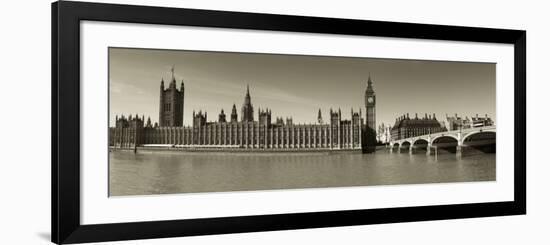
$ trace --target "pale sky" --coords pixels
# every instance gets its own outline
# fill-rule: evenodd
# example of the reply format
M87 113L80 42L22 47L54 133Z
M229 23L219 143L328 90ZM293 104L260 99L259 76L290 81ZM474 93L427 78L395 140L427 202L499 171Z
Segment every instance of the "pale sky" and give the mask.
M191 125L193 110L208 111L208 121L216 121L220 110L224 109L228 119L234 102L237 106L239 117L246 90L246 84L250 84L250 92L256 121L258 108L268 108L272 110L272 121L277 117L292 117L295 123L316 123L319 107L326 122L330 108L342 110L342 117L349 120L351 109L357 111L361 109L365 118L364 94L370 73L376 95L376 115L377 123L393 124L396 117L408 112L412 118L415 112L420 115L436 113L438 120L444 120L445 114L471 116L487 114L495 120L496 102L496 65L492 63L453 62L340 57L288 55L141 49L109 48L110 112L110 125L114 124L115 115L144 115L154 122L158 121L160 81L163 77L167 88L171 75L170 68L174 66L178 90L182 79L185 84L184 115L184 125Z

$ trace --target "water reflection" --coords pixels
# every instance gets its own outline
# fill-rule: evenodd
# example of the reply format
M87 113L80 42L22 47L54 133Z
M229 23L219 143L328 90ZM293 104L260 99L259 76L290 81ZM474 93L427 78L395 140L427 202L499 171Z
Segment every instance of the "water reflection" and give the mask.
M407 184L478 181L495 181L495 154L474 154L457 159L454 154L440 154L436 157L423 154L403 154L380 152L373 154L353 154L299 153L288 154L280 153L251 154L233 153L191 153L139 152L135 154L131 152L118 151L110 153L110 195L131 195L208 192L279 189L298 188L329 187Z

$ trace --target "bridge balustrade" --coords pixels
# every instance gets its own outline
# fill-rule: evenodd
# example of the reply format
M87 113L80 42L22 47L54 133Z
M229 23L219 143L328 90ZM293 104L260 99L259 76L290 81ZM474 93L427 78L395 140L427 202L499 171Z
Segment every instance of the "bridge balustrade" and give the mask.
M395 147L400 154L402 149L408 148L409 154L414 154L416 142L422 141L427 142L426 149L426 154L431 156L432 152L437 155L438 147L442 148L456 145L456 153L457 157L462 157L462 149L464 145L470 146L477 144L486 144L495 143L494 139L485 140L482 142L473 143L465 142L465 140L475 135L488 132L496 134L496 126L485 126L487 127L472 128L450 131L441 132L412 137L398 140L393 140L389 142L390 149L390 153L393 153ZM442 140L448 138L456 139L456 143L452 142L438 142Z

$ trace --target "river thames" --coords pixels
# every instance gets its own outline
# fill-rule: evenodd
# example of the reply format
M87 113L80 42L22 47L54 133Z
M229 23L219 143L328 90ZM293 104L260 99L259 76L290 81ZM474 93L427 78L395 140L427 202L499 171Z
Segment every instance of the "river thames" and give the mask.
M494 181L496 171L495 154L480 153L467 155L458 160L454 154L441 154L437 157L420 154L411 155L395 153L391 154L384 150L373 154L347 153L235 153L175 152L142 151L135 154L130 151L118 151L110 152L109 173L109 191L112 196L181 193L214 192L281 189L385 185L481 181Z

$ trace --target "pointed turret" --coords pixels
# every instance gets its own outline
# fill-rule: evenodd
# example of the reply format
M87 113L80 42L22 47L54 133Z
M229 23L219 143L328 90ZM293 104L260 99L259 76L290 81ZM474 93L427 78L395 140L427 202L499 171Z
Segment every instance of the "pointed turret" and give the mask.
M247 89L243 105L241 111L241 121L246 122L250 122L254 121L253 112L253 107L251 102L251 98L249 89L249 85L247 83Z
M171 79L169 87L175 89L176 89L176 83L174 71L174 66L172 66L171 71Z
M172 65L171 70L172 80L176 80L175 79L174 71L175 69L174 65Z
M232 108L231 115L231 122L237 122L238 120L238 118L236 106L234 103Z
M367 83L367 90L365 91L370 92L374 92L373 88L372 81L370 73L369 74L369 75Z
M247 88L246 92L245 97L244 105L248 105L251 104L251 98L249 89L249 85L247 83Z
M226 121L226 116L223 109L221 109L221 114L220 112L218 122L223 123L227 122Z

